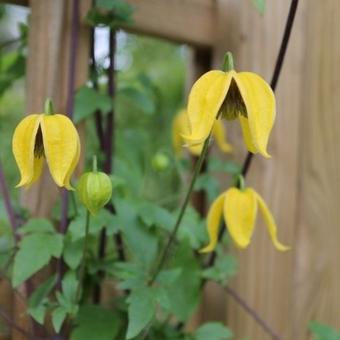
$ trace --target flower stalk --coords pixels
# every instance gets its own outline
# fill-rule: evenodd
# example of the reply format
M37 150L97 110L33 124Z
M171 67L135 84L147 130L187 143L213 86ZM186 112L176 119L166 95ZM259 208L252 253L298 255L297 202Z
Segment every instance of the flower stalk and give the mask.
M90 213L88 209L86 215L85 230L85 234L84 238L83 249L82 258L79 271L79 278L76 296L76 302L80 303L81 297L81 292L82 290L85 273L86 263L86 255L88 243L89 230L90 224Z
M191 197L194 187L196 181L200 172L203 163L205 158L208 151L208 147L210 143L211 136L210 134L206 140L205 140L202 151L198 159L193 173L192 178L187 191L184 201L182 205L177 219L173 229L170 235L167 243L164 249L157 266L149 282L150 287L153 284L166 261L171 247L174 241L175 241L176 235L180 226L185 212Z

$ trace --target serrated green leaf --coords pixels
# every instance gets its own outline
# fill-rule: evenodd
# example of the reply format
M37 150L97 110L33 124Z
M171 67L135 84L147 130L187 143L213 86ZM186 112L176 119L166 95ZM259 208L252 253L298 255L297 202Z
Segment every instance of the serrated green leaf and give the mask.
M49 233L53 233L56 231L55 230L52 224L49 220L41 218L32 218L17 231L21 234L36 233L42 233L46 232Z
M196 330L193 335L194 340L224 340L231 339L233 335L233 334L230 329L226 327L222 324L217 322L210 322L203 325Z
M101 110L102 113L105 114L112 110L113 103L111 98L107 95L100 93L92 88L85 86L83 86L77 90L75 97L74 120L76 124L83 120L87 118L91 115L97 110Z
M154 316L155 312L156 304L155 305L156 297L154 291L149 287L145 287L134 290L127 299L129 305L128 310L128 327L127 332L126 339L130 339L136 336L150 323Z
M77 327L73 331L71 335L71 340L110 340L115 339L120 329L120 322L119 318L117 314L100 306L88 305L81 307L77 316L76 321Z
M60 257L63 247L63 239L62 235L56 234L44 234L36 233L25 236L21 242L20 241L19 249L15 256L13 270L12 283L15 288L39 270L49 263L52 257Z
M139 215L145 225L150 226L156 226L166 230L171 231L174 225L176 218L172 213L156 204L149 202L144 202L139 206L138 211Z
M340 331L335 329L330 326L316 322L314 322L314 321L310 323L309 328L312 333L315 337L314 336L314 340L340 340Z
M259 12L262 16L263 15L265 11L266 1L267 0L252 0L253 3L255 7Z
M56 275L54 275L48 279L39 286L30 296L28 302L28 312L38 323L43 324L44 322L46 310L47 310L46 305L48 302L48 296L54 287L56 282Z
M53 310L52 315L52 322L54 329L58 334L60 330L65 319L67 315L67 312L64 307L60 306Z

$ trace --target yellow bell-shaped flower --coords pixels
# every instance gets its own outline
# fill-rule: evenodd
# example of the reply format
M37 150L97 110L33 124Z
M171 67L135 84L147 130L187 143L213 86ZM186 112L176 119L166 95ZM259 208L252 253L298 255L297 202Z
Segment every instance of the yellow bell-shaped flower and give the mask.
M242 72L238 73L233 70L226 72L217 70L213 70L206 73L196 81L191 90L188 103L188 113L190 132L183 136L188 144L194 145L203 143L205 139L209 136L216 120L221 117L228 120L239 119L242 129L244 140L247 148L250 152L255 153L259 152L266 157L270 157L267 151L267 146L270 133L272 129L276 114L276 106L274 93L269 85L261 77L254 73L248 72Z
M207 220L207 226L210 242L201 252L210 252L215 249L218 239L220 221L223 213L227 228L232 239L239 248L246 248L250 243L254 230L258 207L259 207L265 221L269 235L275 248L280 251L285 251L291 249L280 243L277 237L277 227L272 215L263 199L251 188L240 190L236 188L230 188L216 199L212 204L208 213Z
M183 145L186 145L186 141L182 136L190 133L190 129L189 122L186 110L182 109L175 116L173 120L172 129L172 138L173 146L175 153L178 157L182 155ZM213 125L212 132L213 137L214 137L219 148L223 152L228 153L232 151L232 146L227 142L226 137L226 133L225 129L221 120L216 120ZM190 153L196 156L200 155L203 147L203 143L195 145L187 145Z
M18 125L15 130L12 141L12 145L13 153L21 175L21 179L17 187L23 186L28 187L36 181L41 175L43 164L43 159L46 159L52 178L59 187L65 187L70 190L73 189L69 182L79 160L80 154L80 142L78 133L72 122L67 116L60 114L32 114L25 117Z

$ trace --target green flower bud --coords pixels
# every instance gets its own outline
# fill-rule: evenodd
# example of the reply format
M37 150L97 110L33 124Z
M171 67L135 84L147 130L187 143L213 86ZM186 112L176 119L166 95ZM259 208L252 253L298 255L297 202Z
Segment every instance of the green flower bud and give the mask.
M78 195L80 200L90 212L93 215L97 214L99 210L103 208L110 200L112 195L112 183L110 177L106 174L102 172L97 172L95 168L94 171L85 173L80 177L77 188Z
M157 152L152 159L152 166L155 171L162 171L166 170L169 166L170 163L169 158L167 155L161 152Z

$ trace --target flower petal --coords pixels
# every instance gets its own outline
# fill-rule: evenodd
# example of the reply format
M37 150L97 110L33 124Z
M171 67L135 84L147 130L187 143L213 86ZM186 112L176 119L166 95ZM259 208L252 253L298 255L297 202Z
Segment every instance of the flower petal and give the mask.
M22 120L15 129L12 141L12 148L14 156L20 172L21 178L20 182L17 185L17 187L26 186L30 184L34 176L34 156L35 140L38 130L40 122L40 114L33 114L29 115Z
M248 189L252 191L258 203L260 210L261 211L268 230L269 234L274 245L277 250L282 251L286 251L290 249L290 247L284 245L278 241L277 234L277 227L273 217L267 206L265 202L259 194L252 189Z
M231 144L228 143L226 139L226 134L225 129L221 120L222 119L219 119L214 122L212 133L215 138L217 144L221 151L227 153L231 152L233 148L232 148Z
M221 217L223 208L223 204L225 199L225 193L224 193L217 197L217 198L212 204L209 210L207 218L207 226L210 243L204 248L200 250L201 253L205 253L213 251L215 248L217 243Z
M271 156L267 152L267 147L269 136L273 126L276 114L276 105L274 93L270 87L261 77L254 73L248 72L236 73L235 80L247 109L247 116L252 142L259 153L268 158Z
M72 122L67 116L60 114L55 114L51 115L44 115L42 118L41 126L43 137L43 141L46 159L48 164L51 175L58 186L63 187L67 179L71 177L70 169L74 168L74 161L77 157L79 138L78 133Z
M257 205L256 198L253 192L248 188L243 191L236 188L231 188L226 193L224 205L224 218L231 237L239 248L245 248L249 245L254 229L257 212Z
M80 158L81 146L79 135L77 133L77 151L72 162L70 167L65 178L64 185L66 189L71 190L75 190L72 186L70 182L72 176L75 169L78 164Z
M207 72L196 81L191 90L188 103L188 115L190 126L190 134L183 136L188 144L203 143L210 133L219 111L228 91L234 71L226 73L221 71L213 70L214 71Z
M248 119L242 116L239 116L239 120L241 125L243 136L244 144L245 142L248 151L255 154L256 153L258 152L252 141L252 139L249 128Z

